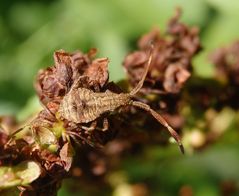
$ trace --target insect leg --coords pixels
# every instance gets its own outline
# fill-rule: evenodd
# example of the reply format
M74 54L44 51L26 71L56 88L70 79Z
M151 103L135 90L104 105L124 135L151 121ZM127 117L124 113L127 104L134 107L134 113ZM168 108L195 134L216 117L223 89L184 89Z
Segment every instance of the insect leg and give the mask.
M27 127L31 129L31 125L26 125L18 129L11 134L9 135L9 139L7 143L6 142L6 146L10 144L11 144L11 143L15 138L16 140L16 135L22 131Z
M182 144L181 140L177 132L170 126L169 125L165 119L158 113L156 112L152 109L146 104L136 101L132 101L131 104L134 106L142 109L149 112L153 117L157 120L165 127L166 127L172 136L176 141L177 142L182 153L184 154L184 148Z
M96 129L97 125L97 121L93 121L90 126L90 127L85 126L81 126L81 128L85 130L87 134L88 133L91 132Z
M71 134L70 135L70 136L77 145L80 145L80 143L77 139L75 135Z
M102 130L103 132L108 130L109 126L109 123L107 118L104 118L103 121L103 129Z
M79 133L72 131L67 131L67 132L74 141L78 144L80 144L79 140L78 142L76 138L76 137L80 138L82 141L89 145L93 147L95 147L95 144L90 141L86 138L84 137Z
M104 132L108 130L109 128L109 123L107 118L104 118L103 121L103 127L96 127L96 129Z
M42 103L41 102L41 106L44 108L45 112L46 110L47 112L52 119L55 119L55 116L53 112L46 106Z

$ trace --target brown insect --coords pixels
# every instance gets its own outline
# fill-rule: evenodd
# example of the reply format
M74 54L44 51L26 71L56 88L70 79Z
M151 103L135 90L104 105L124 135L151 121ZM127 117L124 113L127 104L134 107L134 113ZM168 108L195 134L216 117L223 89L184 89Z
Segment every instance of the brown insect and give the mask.
M78 87L81 78L77 79L79 80L73 84L70 90L63 99L60 104L58 112L61 117L71 122L76 124L81 123L85 123L94 122L94 126L87 129L93 130L96 125L94 120L95 120L103 114L107 112L112 112L119 108L124 106L131 105L142 109L148 112L159 122L166 127L178 144L182 153L184 153L184 148L182 144L179 136L175 130L170 126L162 116L152 109L146 104L138 101L134 101L133 97L142 87L152 61L152 55L153 49L152 47L150 54L145 71L140 81L136 87L129 93L120 93L118 94L107 90L104 92L95 92L86 88ZM105 125L104 130L106 130L108 125L106 118L103 124Z

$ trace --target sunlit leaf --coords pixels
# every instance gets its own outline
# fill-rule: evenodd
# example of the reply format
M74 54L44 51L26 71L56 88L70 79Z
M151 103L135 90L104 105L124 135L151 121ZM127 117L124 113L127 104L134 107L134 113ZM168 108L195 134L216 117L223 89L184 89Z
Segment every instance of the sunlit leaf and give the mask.
M25 185L29 184L40 176L41 172L41 168L40 167L36 162L32 161L26 161L21 163L16 166L12 167L0 167L0 177L1 175L0 182L0 188L6 188L21 185Z
M35 129L35 136L36 141L38 141L40 145L45 146L43 145L47 145L56 144L57 140L57 139L53 132L49 129L45 127L38 127L36 128Z

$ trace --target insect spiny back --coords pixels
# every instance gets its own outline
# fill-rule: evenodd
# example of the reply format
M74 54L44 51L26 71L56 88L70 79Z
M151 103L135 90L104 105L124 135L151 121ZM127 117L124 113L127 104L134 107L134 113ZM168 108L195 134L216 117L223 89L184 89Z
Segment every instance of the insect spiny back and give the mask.
M129 103L130 99L128 95L123 93L119 94L114 93L110 91L103 92L97 93L85 88L79 88L72 91L64 97L60 105L59 112L62 117L72 122L77 123L87 123L92 121L99 117L102 114L106 112L113 111L119 107L123 105L127 105Z

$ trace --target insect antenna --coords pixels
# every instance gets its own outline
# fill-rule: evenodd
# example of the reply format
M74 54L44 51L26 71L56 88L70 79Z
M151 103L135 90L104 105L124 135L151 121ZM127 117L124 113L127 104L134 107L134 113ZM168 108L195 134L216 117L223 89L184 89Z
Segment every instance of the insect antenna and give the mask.
M139 108L144 110L148 112L159 122L165 127L167 128L169 132L176 141L179 147L181 152L184 154L184 148L183 146L180 138L176 131L170 126L169 125L165 119L158 113L152 109L151 109L149 105L143 103L138 101L133 101L133 100L129 103L132 105ZM130 96L134 96L142 87L148 72L150 66L152 61L153 52L154 46L152 43L149 56L145 70L143 75L142 78L137 85L129 94Z
M23 130L28 126L30 125L26 125L26 126L20 128L15 131L9 135L9 138L7 143L5 144L8 145L15 139L16 135L17 134Z
M142 77L142 78L134 89L129 93L131 95L129 96L134 96L142 87L148 72L150 66L152 61L153 52L154 46L155 45L151 44L151 48L150 51L149 56L146 67L144 71L144 73Z
M136 101L132 101L131 104L132 105L139 108L144 110L148 112L159 122L165 127L167 128L169 132L176 141L179 147L181 152L184 154L184 148L183 146L180 138L176 131L170 126L169 125L165 119L158 113L152 109L151 110L150 106L141 102Z

